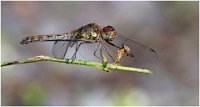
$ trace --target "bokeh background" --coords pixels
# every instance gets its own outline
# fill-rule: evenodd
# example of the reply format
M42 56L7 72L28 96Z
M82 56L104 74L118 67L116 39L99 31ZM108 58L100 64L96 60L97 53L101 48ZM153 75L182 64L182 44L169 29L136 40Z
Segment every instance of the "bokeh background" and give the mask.
M104 25L111 25L115 27L120 34L151 47L155 49L159 55L159 59L154 66L154 73L151 75L138 73L120 72L115 72L107 73L90 67L75 65L70 65L48 62L40 62L28 64L10 66L1 68L1 101L2 105L97 105L157 105L161 106L168 105L198 105L199 76L198 72L199 58L198 48L199 36L199 11L198 2L190 2L186 1L176 2L140 2L136 1L124 2L97 2L89 1L85 2L81 1L74 2L70 1L54 2L10 2L1 2L1 62L40 55L47 55L51 56L51 49L54 44L50 42L40 43L35 43L26 46L19 43L24 37L37 34L63 33L79 27L88 23L95 22Z

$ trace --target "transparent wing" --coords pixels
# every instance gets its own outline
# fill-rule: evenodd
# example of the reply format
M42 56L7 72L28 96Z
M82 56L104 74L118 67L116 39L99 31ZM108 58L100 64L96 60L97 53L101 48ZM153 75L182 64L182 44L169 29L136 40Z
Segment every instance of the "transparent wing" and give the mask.
M79 45L81 41L75 41L77 42L69 41L56 41L53 46L52 52L53 56L60 59L64 59L66 55L67 58L72 58L73 54L76 53L76 59L82 59L92 61L101 61L101 59L103 56L103 54L106 58L108 57L109 59L109 57L106 52L107 50L105 52L105 47L101 46L99 46L99 43L87 43L87 42L82 44L78 49L76 52L76 46L78 46Z
M122 36L117 36L113 42L112 43L120 47L122 46L126 46L129 47L130 51L130 53L128 54L124 54L121 59L120 58L119 64L127 66L139 67L144 68L148 68L154 63L155 63L158 58L158 56L156 52L156 51L151 48L147 46L137 42L130 39L128 39Z
M65 56L67 52L69 47L70 47L71 44L72 46L72 42L68 41L55 41L54 45L53 46L52 52L53 56L60 59L64 59Z
M81 45L77 53L78 57L76 58L81 59L82 59L90 61L99 61L99 57L98 59L95 55L94 57L94 52L96 51L97 56L100 57L99 52L98 43L89 43Z
M114 57L118 54L113 55L112 52L109 51L112 51L108 48L110 48L108 44L108 47L106 42L102 42L101 45L98 41L97 43L89 43L81 45L81 47L79 49L77 53L78 57L76 58L81 59L92 61L95 61L100 62L104 59L102 59L103 55L104 55L109 63L113 63L115 61L112 61L116 58ZM115 49L116 51L117 53L117 49ZM112 56L113 58L110 57Z

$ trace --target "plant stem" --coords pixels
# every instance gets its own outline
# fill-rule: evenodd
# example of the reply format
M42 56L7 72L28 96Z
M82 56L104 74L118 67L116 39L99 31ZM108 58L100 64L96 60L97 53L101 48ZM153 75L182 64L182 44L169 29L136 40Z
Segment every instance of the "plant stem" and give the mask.
M63 59L58 59L47 56L36 56L34 57L25 59L21 59L16 61L3 62L1 65L1 67L7 66L10 65L21 64L30 63L42 61L47 61L56 62L70 64L84 65L87 66L95 67L102 70L102 71L117 70L122 71L135 72L144 73L151 74L152 72L151 70L143 69L139 68L127 67L122 66L113 64L108 64L95 62L80 60Z

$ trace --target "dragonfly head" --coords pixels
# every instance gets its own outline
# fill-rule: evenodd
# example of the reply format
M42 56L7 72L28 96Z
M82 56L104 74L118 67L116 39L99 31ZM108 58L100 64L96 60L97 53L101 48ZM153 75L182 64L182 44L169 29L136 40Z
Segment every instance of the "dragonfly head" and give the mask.
M103 39L109 41L113 41L117 34L116 30L111 26L109 25L103 28L102 37Z

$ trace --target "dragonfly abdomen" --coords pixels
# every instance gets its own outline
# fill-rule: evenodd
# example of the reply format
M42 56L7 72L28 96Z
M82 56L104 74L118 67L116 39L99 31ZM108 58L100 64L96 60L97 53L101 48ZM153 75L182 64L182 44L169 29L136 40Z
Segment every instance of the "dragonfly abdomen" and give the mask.
M23 39L20 43L23 44L27 44L32 42L45 41L59 41L57 40L63 41L68 40L74 37L72 36L67 33L63 34L57 34L43 35L39 35L27 37Z

